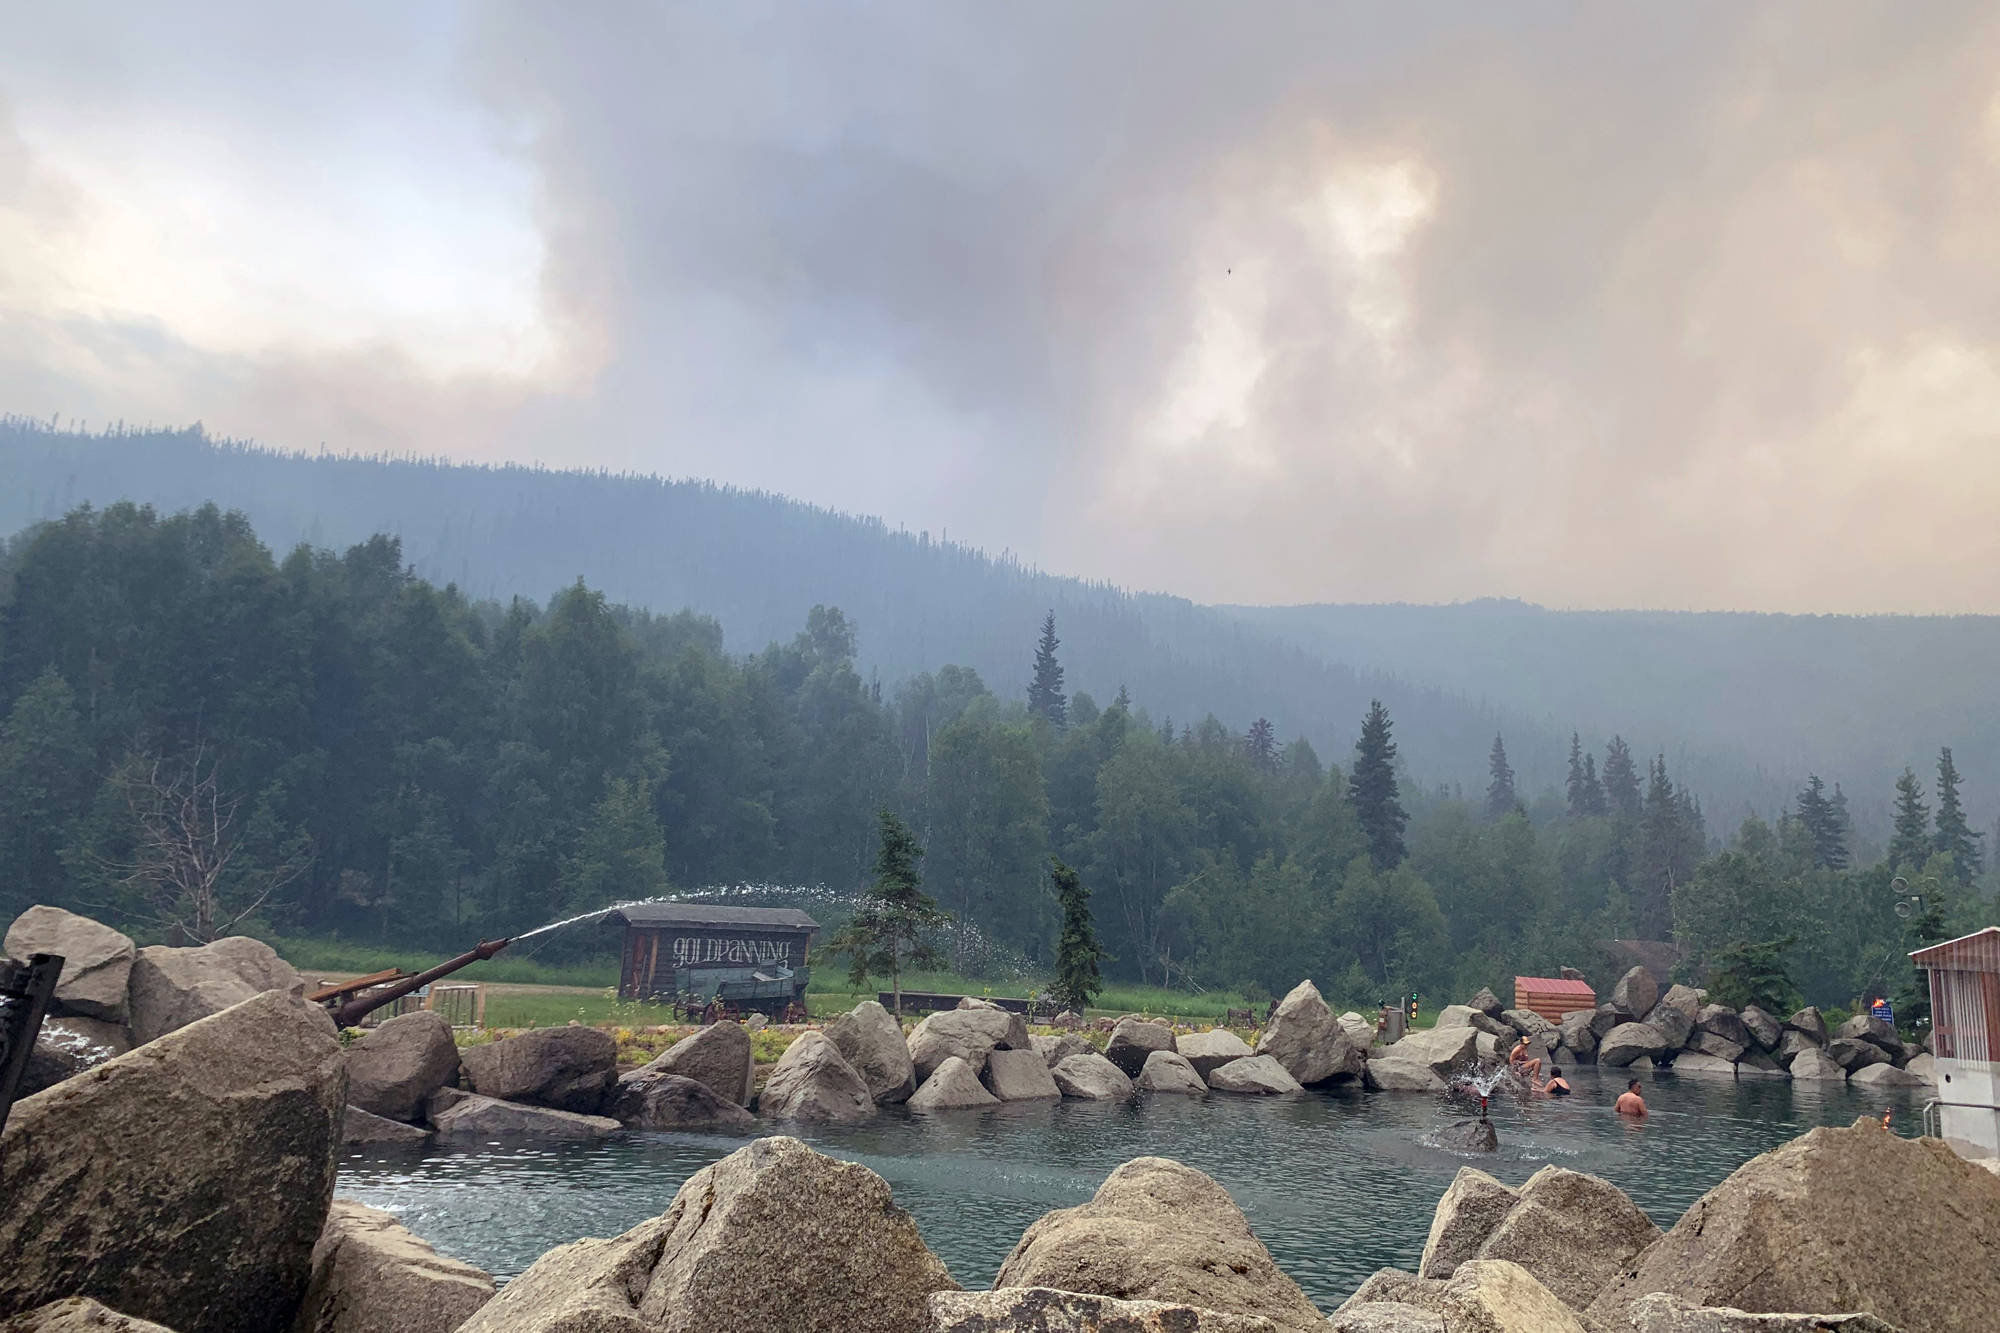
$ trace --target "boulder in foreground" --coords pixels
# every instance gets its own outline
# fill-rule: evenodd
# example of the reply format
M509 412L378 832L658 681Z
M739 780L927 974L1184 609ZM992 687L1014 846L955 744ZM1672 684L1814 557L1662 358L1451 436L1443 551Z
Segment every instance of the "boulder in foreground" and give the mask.
M996 1106L1001 1101L985 1087L964 1059L954 1056L945 1059L909 1100L907 1106L911 1112L921 1114Z
M695 1080L647 1066L622 1075L606 1107L607 1115L629 1129L744 1134L756 1131L757 1119L736 1102L717 1094L711 1087Z
M710 1024L679 1041L643 1067L655 1072L689 1078L708 1087L717 1095L743 1107L749 1104L754 1086L754 1056L749 1032L739 1023L723 1021ZM899 1029L896 1044L902 1043Z
M432 1093L456 1082L460 1061L449 1020L435 1012L418 1011L390 1018L352 1042L348 1048L349 1103L383 1118L408 1122L420 1119Z
M1278 1060L1268 1055L1257 1055L1248 1059L1231 1062L1217 1070L1208 1082L1212 1091L1250 1095L1281 1095L1302 1093L1305 1089Z
M1176 1043L1178 1051L1205 1081L1218 1068L1234 1060L1251 1057L1255 1051L1235 1033L1224 1027L1179 1038Z
M1517 1205L1504 1215L1479 1248L1478 1259L1505 1260L1521 1266L1573 1310L1582 1311L1642 1251L1662 1236L1658 1227L1616 1186L1600 1178L1551 1165L1541 1168L1521 1188Z
M917 1088L914 1067L900 1023L878 1001L864 1001L826 1027L825 1033L863 1080L876 1104L896 1104L907 1100Z
M1334 1314L1334 1328L1368 1328L1346 1320L1375 1304L1409 1306L1441 1317L1448 1333L1591 1333L1577 1315L1520 1265L1502 1260L1480 1259L1462 1264L1451 1279L1426 1279L1395 1270L1379 1270ZM1396 1330L1392 1322L1381 1327Z
M1049 1213L1031 1225L1001 1267L994 1287L1042 1287L1191 1306L1226 1313L1261 1316L1286 1330L1318 1330L1324 1321L1299 1287L1276 1266L1226 1191L1207 1175L1167 1158L1141 1157L1116 1168L1087 1204Z
M1471 1167L1461 1167L1436 1207L1417 1275L1437 1279L1449 1278L1461 1264L1477 1257L1480 1246L1519 1201L1519 1192L1489 1174Z
M462 1262L439 1255L432 1246L399 1224L392 1214L348 1200L335 1200L312 1256L312 1280L291 1333L450 1333L494 1296L492 1276Z
M332 1193L345 1082L341 1048L327 1014L294 995L270 991L195 1023L14 1105L0 1148L0 1318L22 1313L63 1297L88 1295L130 1316L156 1320L184 1333L279 1333L297 1307Z
M909 1216L893 1203L886 1182L867 1168L826 1158L792 1137L760 1139L688 1178L664 1213L611 1240L584 1240L547 1252L461 1327L459 1333L807 1333L924 1333L928 1323L923 1304L930 1293L957 1289L941 1261L925 1246Z
M459 1057L472 1091L488 1097L586 1115L596 1115L615 1079L616 1041L609 1032L579 1025L531 1030L518 1035L464 1048Z
M838 1048L819 1031L808 1031L797 1037L780 1058L758 1099L759 1112L766 1118L821 1123L856 1123L874 1115L874 1103L866 1083L841 1055Z
M234 935L197 948L153 946L139 950L133 962L129 982L129 1025L134 1045L139 1045L271 990L286 993L302 983L297 972L262 941Z
M1311 981L1302 981L1282 999L1255 1047L1256 1054L1273 1058L1300 1084L1313 1084L1339 1077L1358 1077L1364 1068L1366 1048L1355 1044Z
M1735 1307L1752 1313L1866 1310L1904 1329L1970 1329L1988 1326L2000 1303L2000 1178L1961 1159L1939 1140L1903 1140L1866 1117L1849 1128L1818 1128L1747 1163L1694 1204L1674 1227L1592 1303L1590 1315L1614 1328L1640 1296L1661 1290L1700 1305ZM1893 1238L1895 1261L1873 1262L1886 1238Z
M1065 1098L1096 1101L1122 1101L1131 1099L1134 1094L1133 1082L1120 1070L1102 1055L1094 1052L1067 1057L1051 1069L1052 1077Z
M0 1333L175 1333L160 1324L127 1316L86 1297L72 1297L0 1322Z
M38 953L61 956L64 960L53 1000L52 1013L123 1024L127 1023L129 978L137 954L133 941L121 932L93 920L52 906L38 905L25 910L8 928L0 952L19 961Z
M1278 1333L1278 1326L1264 1318L1216 1312L1184 1305L1121 1300L1100 1295L1036 1287L1019 1287L980 1292L940 1292L929 1297L927 1333Z
M1027 1101L1058 1101L1062 1095L1043 1056L1033 1049L1023 1050L995 1050L989 1054L984 1083L994 1096L1004 1102Z

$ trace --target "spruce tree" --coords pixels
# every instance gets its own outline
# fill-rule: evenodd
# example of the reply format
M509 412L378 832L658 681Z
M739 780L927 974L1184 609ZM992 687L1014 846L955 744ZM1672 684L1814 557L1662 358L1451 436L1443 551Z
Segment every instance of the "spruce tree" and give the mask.
M1063 670L1055 654L1060 642L1055 633L1055 618L1051 609L1045 618L1034 662L1033 676L1028 692L1029 711L1042 717L1059 730L1067 724L1067 704L1063 689Z
M1502 737L1496 733L1489 755L1489 768L1490 778L1486 798L1486 813L1490 819L1500 819L1515 811L1518 804L1515 788L1515 775L1507 758Z
M1607 757L1602 769L1602 781L1606 796L1609 813L1621 819L1635 821L1640 817L1642 801L1639 779L1630 749L1620 736L1614 735L1607 747Z
M1404 832L1409 817L1399 803L1399 789L1393 766L1398 748L1391 738L1392 723L1380 699L1372 700L1357 744L1355 765L1349 781L1349 800L1368 843L1372 860L1379 870L1389 870L1402 862L1406 855Z
M1573 731L1569 756L1566 789L1567 809L1572 818L1585 815L1585 778L1584 757L1579 734Z
M1954 877L1960 884L1969 885L1982 869L1982 859L1979 844L1981 834L1971 829L1963 811L1959 794L1960 778L1949 747L1942 747L1938 761L1937 804L1933 847L1936 852L1952 859Z
M887 975L892 983L894 1010L900 1018L900 976L903 969L944 967L945 959L925 938L928 932L953 920L930 896L922 892L918 863L924 852L914 833L893 813L885 809L878 812L879 838L874 881L864 892L854 914L824 945L820 955L828 959L844 955L850 960L849 981L857 990L865 987L871 975Z
M1058 858L1052 858L1051 877L1062 915L1057 951L1056 976L1052 989L1056 1002L1078 1014L1082 1014L1103 987L1099 964L1111 960L1097 938L1090 903L1091 895L1076 872Z
M1259 717L1251 726L1246 738L1246 750L1251 765L1260 772L1273 772L1277 769L1278 755L1274 729L1268 719Z
M1796 797L1797 814L1810 846L1813 866L1837 870L1845 868L1848 862L1843 815L1825 792L1823 780L1815 774L1810 774L1806 785Z
M1599 778L1594 755L1586 753L1584 757L1583 814L1590 816L1601 816L1606 813L1607 807L1604 787Z
M1921 868L1931 854L1930 819L1920 780L1907 766L1895 784L1896 795L1892 837L1888 853L1890 869L1913 872Z

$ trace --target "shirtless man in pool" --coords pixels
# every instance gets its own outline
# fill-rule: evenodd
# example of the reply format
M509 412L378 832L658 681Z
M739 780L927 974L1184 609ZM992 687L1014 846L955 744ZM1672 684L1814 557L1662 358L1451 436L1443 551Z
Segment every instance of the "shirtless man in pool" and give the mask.
M1639 1119L1647 1118L1648 1110L1640 1091L1640 1081L1635 1078L1629 1081L1628 1090L1617 1099L1613 1109L1619 1114Z

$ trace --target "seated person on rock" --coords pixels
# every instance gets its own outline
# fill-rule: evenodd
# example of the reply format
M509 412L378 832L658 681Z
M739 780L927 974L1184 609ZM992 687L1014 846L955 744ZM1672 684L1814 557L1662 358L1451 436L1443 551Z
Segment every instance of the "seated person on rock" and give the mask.
M1550 1076L1545 1082L1538 1084L1535 1090L1539 1096L1560 1097L1572 1095L1573 1090L1564 1078L1559 1067L1551 1065Z
M1614 1105L1614 1110L1619 1114L1641 1119L1648 1115L1648 1109L1640 1092L1640 1082L1636 1077L1628 1081L1628 1090L1618 1098Z
M1538 1077L1542 1068L1542 1060L1529 1055L1529 1038L1523 1034L1509 1053L1508 1059L1509 1067L1532 1082Z

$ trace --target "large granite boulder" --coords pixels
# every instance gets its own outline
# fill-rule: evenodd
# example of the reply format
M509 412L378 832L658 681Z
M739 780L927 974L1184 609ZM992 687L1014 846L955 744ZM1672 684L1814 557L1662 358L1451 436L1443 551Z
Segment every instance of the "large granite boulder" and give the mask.
M1764 1077L1782 1079L1787 1077L1785 1069L1769 1054L1756 1048L1754 1044L1737 1061L1737 1072L1739 1077Z
M850 1066L860 1075L878 1106L906 1101L917 1088L915 1070L901 1025L879 1002L870 1000L861 1003L823 1029Z
M1207 1086L1188 1060L1175 1052L1160 1050L1149 1055L1137 1080L1137 1088L1142 1091L1172 1094L1197 1095L1207 1092Z
M0 952L21 961L37 953L61 956L64 960L50 1012L125 1025L129 1016L128 1001L129 977L137 954L133 941L121 932L90 919L52 906L36 905L21 914L8 928Z
M1031 1048L1041 1054L1050 1069L1072 1055L1096 1053L1096 1048L1085 1038L1074 1032L1065 1032L1054 1035L1030 1035ZM1244 1046L1244 1053L1248 1054L1248 1047Z
M1730 1040L1718 1034L1697 1029L1686 1044L1686 1051L1691 1054L1698 1053L1732 1065L1746 1055L1751 1047Z
M1674 985L1668 989L1644 1021L1667 1037L1668 1050L1676 1050L1686 1045L1694 1030L1697 1017L1703 1007L1695 989L1682 985Z
M982 1084L979 1077L964 1059L954 1056L946 1059L907 1102L909 1111L921 1114L997 1106L1001 1101Z
M660 1071L650 1065L621 1075L603 1111L627 1129L740 1134L755 1133L758 1119L733 1100L717 1093L712 1087L691 1078Z
M1217 1069L1207 1082L1210 1089L1217 1092L1252 1095L1284 1095L1304 1092L1303 1085L1280 1063L1273 1056L1260 1055L1232 1062Z
M331 1199L346 1089L342 1053L330 1019L297 995L270 991L192 1024L14 1105L0 1145L0 1319L66 1296L87 1295L131 1316L155 1320L185 1333L279 1333L308 1285L311 1254Z
M1363 1086L1371 1091L1442 1093L1447 1085L1429 1066L1409 1056L1379 1051L1365 1064Z
M1143 1068L1149 1055L1156 1051L1175 1051L1175 1039L1171 1027L1162 1022L1127 1017L1117 1021L1103 1054L1130 1077L1137 1077Z
M1793 1014L1784 1024L1785 1028L1800 1032L1811 1038L1816 1045L1823 1046L1827 1044L1830 1035L1823 1017L1816 1006L1806 1006Z
M1590 1023L1592 1033L1600 1040L1614 1028L1624 1022L1637 1020L1628 1017L1614 1005L1607 1001L1598 1005L1592 1012Z
M1501 1018L1515 1034L1528 1037L1533 1041L1541 1041L1551 1049L1560 1043L1560 1028L1532 1010L1516 1009L1504 1011Z
M1824 1044L1813 1039L1808 1033L1787 1028L1782 1032L1780 1042L1773 1055L1780 1065L1789 1067L1800 1054L1809 1051L1816 1053L1824 1052Z
M1623 1192L1606 1180L1550 1165L1539 1169L1520 1190L1518 1204L1499 1221L1480 1247L1477 1258L1505 1260L1522 1266L1574 1311L1586 1310L1594 1298L1643 1250L1661 1237L1661 1232Z
M1868 1313L1834 1314L1787 1313L1755 1314L1728 1307L1701 1307L1667 1293L1652 1293L1634 1302L1627 1314L1631 1333L1904 1333L1894 1326Z
M1879 1048L1898 1065L1905 1064L1911 1053L1891 1024L1870 1014L1857 1014L1839 1026L1835 1039L1849 1039L1865 1041Z
M1851 1086L1883 1089L1924 1087L1928 1081L1917 1075L1890 1063L1882 1062L1867 1065L1857 1069L1849 1076Z
M616 1077L616 1041L609 1032L579 1025L531 1030L515 1036L464 1048L459 1055L467 1082L480 1095L587 1115L596 1115Z
M270 990L285 993L302 983L298 973L262 941L234 935L195 949L153 946L138 950L131 967L128 993L130 1033L137 1046Z
M350 1104L343 1111L341 1142L347 1146L390 1144L406 1145L427 1142L434 1136L427 1128L382 1117Z
M823 1123L853 1123L872 1118L875 1103L864 1080L843 1058L837 1046L819 1031L807 1031L796 1038L779 1059L759 1096L758 1111L767 1119Z
M449 1020L436 1012L420 1011L392 1017L348 1045L349 1103L385 1118L409 1122L420 1119L431 1095L438 1089L455 1083L461 1063Z
M1000 1269L994 1287L1039 1287L1190 1305L1225 1313L1262 1316L1285 1330L1318 1330L1324 1321L1298 1285L1280 1271L1226 1191L1205 1174L1169 1159L1142 1156L1115 1169L1087 1204L1047 1214L1030 1226Z
M1055 1101L1061 1099L1062 1094L1041 1054L1033 1050L996 1050L989 1054L983 1081L994 1097L1003 1102L1024 1101Z
M552 1108L474 1094L463 1096L441 1111L434 1111L432 1122L439 1140L463 1139L488 1140L530 1139L593 1140L617 1133L622 1128L618 1121L608 1117L556 1110Z
M1478 1031L1467 1026L1447 1027L1439 1026L1429 1029L1409 1031L1402 1039L1378 1051L1376 1058L1406 1059L1423 1065L1445 1080L1478 1058Z
M1626 972L1614 986L1608 1004L1620 1016L1622 1021L1629 1022L1641 1020L1655 1008L1660 997L1659 988L1651 973L1641 966L1636 966Z
M927 1333L1278 1333L1278 1326L1261 1317L1225 1313L1177 1304L1121 1300L1097 1294L1072 1292L1043 1287L1011 1287L981 1292L940 1292L929 1296Z
M1273 1058L1300 1084L1314 1084L1337 1078L1359 1077L1365 1064L1366 1045L1357 1045L1340 1024L1312 982L1304 980L1282 999L1255 1047L1256 1054Z
M1739 1015L1739 1019L1758 1048L1768 1052L1776 1050L1783 1036L1784 1028L1776 1018L1756 1005L1749 1005Z
M1505 1019L1505 1013L1502 1003L1490 988L1483 987L1466 1002L1466 1006L1494 1019Z
M1597 1053L1598 1063L1605 1066L1620 1067L1629 1065L1638 1060L1660 1056L1670 1048L1667 1037L1656 1028L1647 1023L1624 1023L1615 1028L1601 1040Z
M914 1077L921 1084L947 1059L956 1056L970 1064L976 1074L983 1071L988 1054L994 1049L1033 1049L1023 1017L994 1007L974 1007L932 1013L919 1023L907 1038L907 1048L913 1064Z
M1428 1327L1411 1319L1371 1326L1352 1322L1354 1317L1371 1306L1417 1309L1440 1317L1448 1333L1590 1333L1577 1315L1524 1268L1504 1260L1475 1259L1461 1265L1450 1279L1429 1279L1390 1269L1376 1272L1333 1314L1332 1329L1386 1329L1396 1333Z
M1436 1279L1449 1278L1461 1264L1477 1257L1480 1247L1519 1201L1519 1192L1488 1174L1468 1166L1461 1167L1437 1205L1418 1269L1418 1276Z
M761 1138L689 1177L664 1213L611 1240L581 1240L546 1253L459 1328L459 1333L812 1333L927 1333L925 1300L933 1292L957 1289L944 1265L924 1244L909 1216L892 1201L887 1183L867 1168L823 1156L792 1137Z
M1789 1067L1790 1078L1799 1082L1823 1082L1844 1080L1847 1076L1846 1071L1816 1047L1808 1046L1793 1059Z
M1857 1038L1835 1038L1829 1042L1825 1050L1825 1055L1844 1070L1851 1074L1870 1065L1891 1063L1891 1056L1877 1044Z
M495 1286L490 1274L439 1253L395 1220L394 1215L346 1199L333 1202L323 1231L313 1251L311 1280L291 1333L450 1333L493 1297Z
M754 1058L750 1034L740 1022L717 1022L701 1028L657 1056L645 1067L655 1072L690 1078L707 1086L719 1096L747 1108L754 1088ZM895 1043L900 1048L902 1040L899 1026L895 1031ZM869 1002L880 1012L880 1005Z
M1594 1010L1578 1010L1565 1015L1559 1026L1559 1045L1573 1060L1581 1061L1587 1058L1594 1061L1599 1039L1592 1026L1596 1016Z
M1934 1056L1927 1052L1912 1056L1904 1070L1927 1084L1936 1085L1938 1080Z
M1511 1044L1518 1035L1511 1026L1497 1018L1491 1017L1469 1006L1455 1005L1446 1007L1440 1011L1434 1027L1442 1029L1460 1029L1467 1028L1493 1036Z
M1125 1101L1135 1096L1132 1080L1102 1055L1092 1052L1066 1058L1053 1067L1051 1074L1063 1096L1072 1099L1096 1101Z
M0 1319L0 1333L175 1333L157 1323L127 1316L86 1297L70 1297L9 1319Z
M1375 1024L1356 1011L1347 1011L1338 1015L1336 1020L1352 1041L1365 1052L1373 1045L1377 1034Z
M1209 1031L1182 1037L1177 1040L1177 1050L1205 1081L1216 1069L1234 1060L1250 1057L1256 1052L1235 1033L1225 1028L1217 1028Z
M1709 1054L1700 1049L1690 1049L1679 1054L1674 1060L1672 1068L1676 1074L1729 1078L1734 1079L1737 1075L1738 1067L1733 1059ZM1697 1034L1697 1040L1719 1040L1704 1034Z
M1753 1159L1697 1201L1671 1230L1592 1303L1590 1315L1614 1328L1641 1295L1664 1291L1701 1305L1733 1307L1752 1312L1866 1311L1905 1329L1971 1329L1989 1326L2000 1298L2000 1178L1976 1168L1937 1140L1900 1138L1867 1117L1848 1128L1819 1128ZM1880 1261L1884 1237L1894 1237L1894 1261Z
M1698 1010L1695 1017L1695 1027L1697 1031L1717 1036L1742 1048L1748 1049L1755 1040L1741 1016L1727 1006L1718 1004L1706 1004Z
M1395 1302L1371 1302L1355 1306L1344 1306L1329 1319L1324 1333L1453 1333L1447 1327L1442 1316L1412 1305Z

